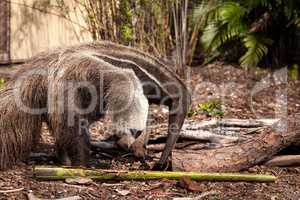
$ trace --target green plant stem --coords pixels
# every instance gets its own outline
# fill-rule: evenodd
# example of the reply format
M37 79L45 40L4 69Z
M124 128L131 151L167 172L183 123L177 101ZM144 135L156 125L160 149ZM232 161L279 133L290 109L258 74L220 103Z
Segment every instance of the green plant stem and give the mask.
M234 173L209 173L187 172L177 172L155 171L125 171L103 170L98 170L82 169L78 168L76 169L72 168L52 167L48 167L38 166L33 169L33 178L40 180L63 180L67 178L76 177L85 177L90 178L94 180L151 180L167 178L168 179L175 179L177 180L183 177L188 177L194 180L201 181L228 181L232 182L235 181L258 182L274 182L276 179L276 177L271 175L244 174Z

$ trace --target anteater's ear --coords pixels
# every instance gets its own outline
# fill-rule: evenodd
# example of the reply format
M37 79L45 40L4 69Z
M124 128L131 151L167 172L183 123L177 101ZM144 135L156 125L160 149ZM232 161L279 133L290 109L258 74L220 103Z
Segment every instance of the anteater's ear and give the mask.
M144 131L135 129L130 129L130 131L132 135L134 138L138 138L142 133Z

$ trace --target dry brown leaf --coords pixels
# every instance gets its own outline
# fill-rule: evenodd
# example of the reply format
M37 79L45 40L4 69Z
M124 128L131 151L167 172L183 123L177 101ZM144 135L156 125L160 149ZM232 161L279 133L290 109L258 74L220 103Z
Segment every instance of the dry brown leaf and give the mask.
M190 191L197 192L201 192L202 190L201 185L197 182L192 180L188 177L182 177L179 182L179 186Z

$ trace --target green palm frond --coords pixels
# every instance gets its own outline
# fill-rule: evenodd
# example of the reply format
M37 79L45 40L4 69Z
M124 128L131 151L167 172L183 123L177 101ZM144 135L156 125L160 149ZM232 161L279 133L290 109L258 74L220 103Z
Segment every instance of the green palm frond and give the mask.
M231 26L227 23L210 23L204 30L201 40L205 49L209 51L214 51L218 48L224 43L234 38L235 37L240 35L244 33L247 29L247 28L244 24L240 23L235 24L235 26Z
M219 7L218 11L218 15L220 20L229 24L241 23L240 22L241 18L244 16L247 11L246 9L239 4L235 2L230 2L232 1L224 3L222 6Z
M247 26L243 23L242 18L246 14L246 9L237 3L229 1L218 6L215 10L215 15L216 19L210 19L207 26L204 30L201 40L205 49L209 51L215 51L221 45L237 36L243 35L247 31Z
M259 35L255 34L250 34L243 39L244 44L247 49L247 50L246 54L241 57L240 60L241 65L244 66L248 67L257 66L257 65L261 60L268 52L268 45L272 44L272 40L268 38L265 38Z
M195 16L202 16L202 19L206 19L206 23L201 38L202 45L209 56L208 60L213 56L215 57L221 55L227 57L226 53L233 53L226 49L230 44L237 44L236 48L241 48L239 52L234 52L236 57L240 57L239 62L244 66L256 66L268 53L269 48L273 41L269 38L273 39L275 43L279 42L277 35L268 29L276 27L282 29L291 28L291 31L295 30L295 26L300 27L300 1L298 0L244 0L201 0L203 4L198 7L198 13L195 13ZM241 52L243 52L243 47L240 46L242 42L247 51L241 58ZM209 2L213 2L213 9L209 10L207 6ZM281 24L275 24L282 19Z

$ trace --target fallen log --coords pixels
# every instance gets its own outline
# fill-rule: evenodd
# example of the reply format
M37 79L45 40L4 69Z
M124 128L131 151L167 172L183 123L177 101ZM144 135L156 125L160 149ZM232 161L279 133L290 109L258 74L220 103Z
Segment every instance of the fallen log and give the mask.
M286 155L284 156L277 156L273 158L265 163L266 166L279 167L296 166L300 166L300 155Z
M194 180L201 181L228 181L232 182L235 181L258 182L274 182L276 179L276 177L271 175L244 174L235 173L208 173L186 172L182 172L150 171L126 171L104 170L100 170L82 169L51 167L45 167L39 166L33 168L33 172L32 177L38 180L65 180L66 178L83 177L101 181L106 180L150 180L163 179L163 178L179 180L183 177L188 177Z
M296 115L287 117L289 119L281 119L271 127L262 130L261 133L254 136L250 139L244 142L231 146L214 149L196 151L180 150L174 150L172 154L172 167L174 171L191 171L214 172L234 172L247 169L248 168L266 161L279 152L279 151L300 140L300 121Z

